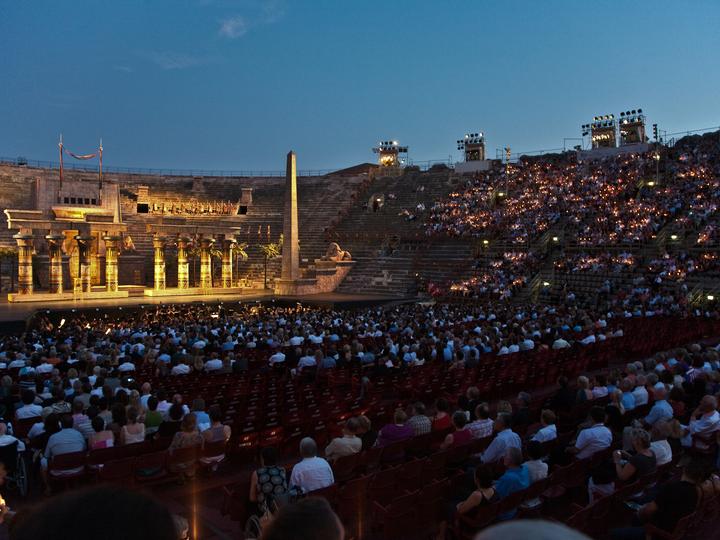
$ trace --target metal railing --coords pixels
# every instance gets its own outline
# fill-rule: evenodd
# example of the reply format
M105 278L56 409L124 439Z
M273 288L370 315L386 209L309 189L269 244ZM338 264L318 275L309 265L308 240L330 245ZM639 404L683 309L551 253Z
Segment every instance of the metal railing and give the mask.
M281 170L227 170L205 169L174 169L108 166L103 164L103 173L150 175L192 177L200 176L205 177L285 177L285 171ZM31 168L59 169L59 162L51 161L31 160L20 157L16 158L0 157L0 164L26 167ZM89 165L64 162L63 166L64 170L71 170L89 172L98 172L98 165ZM297 171L297 176L323 176L340 169L311 169Z
M235 170L201 169L151 168L109 166L103 165L103 173L193 177L197 176L210 177L284 177L285 170ZM34 168L59 169L59 162L27 159L20 157L14 158L0 157L0 164L29 167ZM720 125L701 129L664 133L664 145L673 146L681 137L720 130ZM454 170L454 161L450 158L435 160L422 160L416 161L409 159L407 165L417 167L422 171L427 171L434 166L443 165ZM563 148L556 148L515 152L511 153L510 161L514 162L523 156L534 156L572 151L566 144ZM72 163L64 162L64 169L91 172L97 172L97 165ZM340 169L316 169L298 170L298 176L324 176ZM504 149L496 148L496 159L505 160L505 154ZM573 139L564 139L564 144L568 141Z

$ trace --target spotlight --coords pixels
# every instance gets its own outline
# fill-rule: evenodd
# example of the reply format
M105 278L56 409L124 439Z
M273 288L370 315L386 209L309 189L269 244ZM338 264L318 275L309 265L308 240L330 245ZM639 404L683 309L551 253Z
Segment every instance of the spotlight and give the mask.
M710 294L708 294L707 297L706 297L708 301L712 301L714 300L714 296Z
M626 113L622 112L621 111L620 116L625 116L625 114Z
M639 109L637 110L638 114L642 114L642 109Z

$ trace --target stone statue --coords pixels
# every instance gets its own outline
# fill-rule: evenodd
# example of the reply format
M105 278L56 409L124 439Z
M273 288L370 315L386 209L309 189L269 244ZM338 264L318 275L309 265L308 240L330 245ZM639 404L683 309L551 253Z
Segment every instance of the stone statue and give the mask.
M342 250L338 244L332 241L328 247L325 255L323 258L324 260L333 261L351 261L351 255L349 251Z
M123 250L125 251L129 251L133 252L137 250L136 249L133 241L130 235L126 233L123 237Z

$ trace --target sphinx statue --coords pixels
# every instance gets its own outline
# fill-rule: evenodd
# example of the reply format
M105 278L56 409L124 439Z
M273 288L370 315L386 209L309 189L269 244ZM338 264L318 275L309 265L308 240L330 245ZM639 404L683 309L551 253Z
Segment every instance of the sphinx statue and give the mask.
M338 244L332 241L328 247L324 256L323 259L329 261L348 261L352 260L350 252L342 250Z

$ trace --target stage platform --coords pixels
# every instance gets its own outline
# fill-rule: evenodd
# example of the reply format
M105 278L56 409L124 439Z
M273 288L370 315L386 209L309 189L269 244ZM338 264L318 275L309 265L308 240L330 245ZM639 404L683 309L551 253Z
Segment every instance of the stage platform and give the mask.
M417 301L419 299L376 295L359 295L339 293L327 293L299 296L277 296L271 291L256 290L239 294L172 296L153 297L133 296L121 298L102 299L64 300L45 303L37 302L12 303L5 300L0 301L0 335L5 331L16 331L19 325L24 325L34 313L41 311L54 314L73 311L97 309L111 310L118 309L136 309L147 306L170 304L201 303L220 303L271 302L282 306L300 303L316 306L348 309L395 303L399 304Z

